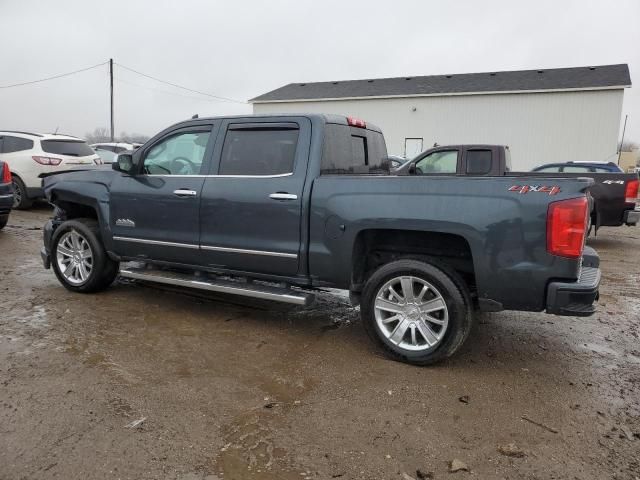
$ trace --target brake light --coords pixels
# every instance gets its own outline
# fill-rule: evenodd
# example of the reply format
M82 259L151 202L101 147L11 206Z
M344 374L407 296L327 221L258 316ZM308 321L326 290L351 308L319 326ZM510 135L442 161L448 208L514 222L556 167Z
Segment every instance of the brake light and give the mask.
M55 166L59 165L62 161L62 159L50 157L38 156L33 156L32 159L36 162L42 165L48 165Z
M11 183L12 180L10 171L7 163L5 162L3 165L2 175L2 179L0 183L6 184Z
M629 181L626 185L625 192L625 203L636 203L637 201L639 186L639 179Z
M547 251L554 255L570 258L579 258L582 254L584 245L588 215L588 202L586 197L581 197L572 199L553 202L549 205L547 215Z
M361 128L366 128L366 122L363 120L354 117L348 116L347 118L347 122L349 126Z

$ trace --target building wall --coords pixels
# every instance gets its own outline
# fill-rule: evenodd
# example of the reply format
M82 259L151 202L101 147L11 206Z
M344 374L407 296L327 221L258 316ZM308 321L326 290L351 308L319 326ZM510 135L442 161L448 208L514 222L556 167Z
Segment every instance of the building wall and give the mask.
M618 134L622 107L623 89L572 92L438 96L383 99L341 100L253 104L254 113L280 113L307 112L344 114L356 116L379 126L385 135L389 154L405 155L405 138L423 138L423 149L430 148L436 142L441 145L467 143L505 144L510 146L514 169L527 170L544 163L575 160L590 161L615 161Z

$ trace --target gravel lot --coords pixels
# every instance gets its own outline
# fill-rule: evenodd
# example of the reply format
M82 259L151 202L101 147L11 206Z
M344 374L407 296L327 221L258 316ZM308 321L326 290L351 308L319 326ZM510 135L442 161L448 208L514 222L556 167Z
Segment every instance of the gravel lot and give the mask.
M14 212L0 239L0 479L43 478L186 479L404 479L403 474L421 478L540 479L640 479L640 228L603 229L590 243L601 254L603 277L598 313L586 319L511 312L482 316L460 355L437 367L419 368L389 361L372 347L359 323L359 314L344 298L327 292L313 308L251 302L238 297L211 297L133 283L118 283L104 293L87 296L67 292L40 263L41 228L51 211L44 205L28 212ZM457 458L470 470L449 473L449 462Z

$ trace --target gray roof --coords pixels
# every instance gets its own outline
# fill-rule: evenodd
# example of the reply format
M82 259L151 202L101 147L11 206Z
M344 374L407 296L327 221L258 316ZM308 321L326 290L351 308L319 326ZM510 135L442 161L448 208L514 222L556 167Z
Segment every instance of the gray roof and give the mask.
M512 71L424 76L304 83L292 83L254 98L249 102L262 102L349 98L451 94L502 92L517 92L555 90L619 88L631 86L628 64L613 65Z

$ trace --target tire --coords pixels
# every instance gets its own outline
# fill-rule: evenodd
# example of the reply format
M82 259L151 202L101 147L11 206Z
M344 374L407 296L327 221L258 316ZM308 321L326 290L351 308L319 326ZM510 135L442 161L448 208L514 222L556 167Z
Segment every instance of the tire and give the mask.
M14 199L13 208L15 209L22 210L30 208L32 204L32 200L28 198L27 194L27 190L25 184L18 176L14 175L12 177L12 183L14 194Z
M51 264L55 274L62 285L70 291L81 293L92 293L106 289L114 280L118 273L118 263L109 258L100 237L100 230L97 222L92 219L75 219L66 221L56 228L52 238L51 247Z
M4 216L0 217L0 230L1 230L7 225L9 217L9 215Z
M449 271L444 267L423 261L404 259L385 264L374 272L366 283L362 295L361 314L364 327L371 339L390 357L395 360L421 366L433 364L452 356L463 344L468 336L473 324L473 305L466 285L453 271ZM405 290L412 291L413 301L403 302L407 298Z

